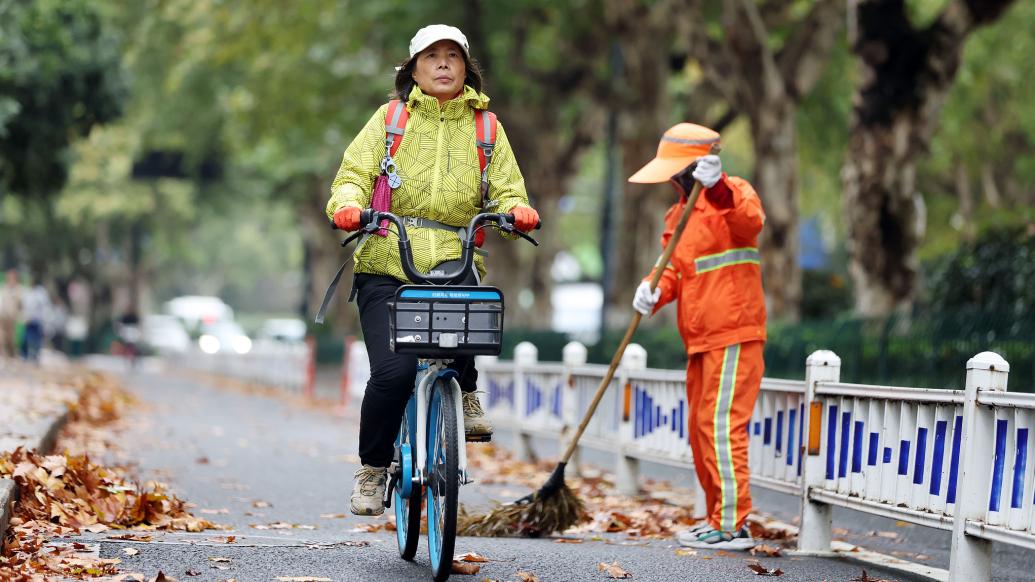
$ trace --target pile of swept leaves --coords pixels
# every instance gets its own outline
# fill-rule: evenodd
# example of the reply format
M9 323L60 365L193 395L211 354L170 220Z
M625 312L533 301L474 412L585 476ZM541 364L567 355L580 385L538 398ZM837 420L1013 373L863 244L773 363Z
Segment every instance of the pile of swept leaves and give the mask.
M118 574L118 558L102 559L88 554L84 545L51 543L54 538L89 532L97 533L111 529L200 531L217 527L209 521L195 517L186 510L187 504L168 492L163 484L153 481L142 484L133 482L126 469L95 463L86 451L111 451L112 428L133 401L132 397L111 378L99 374L81 373L62 378L59 382L76 388L78 399L68 403L70 421L62 432L59 443L65 454L43 455L21 449L0 453L0 478L13 479L19 496L0 554L0 581L32 582L62 578L81 579Z
M623 534L629 539L661 539L668 538L698 521L692 517L690 492L678 492L667 482L651 481L646 488L648 495L628 496L619 494L610 476L600 475L566 479L566 483L585 504L586 520L563 533L570 535L614 533ZM518 485L531 491L538 490L546 476L553 470L555 463L547 461L535 463L519 461L512 453L491 445L468 447L468 462L476 472L476 480L482 484L507 484ZM481 526L476 518L462 508L458 524L463 535L507 535ZM761 522L751 520L749 525L755 538L777 542L788 541L786 533L768 528Z
M97 459L117 449L112 439L112 430L118 430L125 413L136 401L130 393L109 376L94 372L83 372L66 378L64 382L76 389L78 395L75 401L68 402L68 422L63 429L59 438L62 449L74 454L87 454Z

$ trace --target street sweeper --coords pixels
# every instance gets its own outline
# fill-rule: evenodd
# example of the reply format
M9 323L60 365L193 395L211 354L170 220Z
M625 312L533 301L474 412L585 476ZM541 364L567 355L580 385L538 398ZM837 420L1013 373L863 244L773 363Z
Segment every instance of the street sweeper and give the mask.
M686 375L689 437L698 479L705 493L705 520L677 536L682 546L743 551L755 545L745 522L751 509L747 427L759 392L764 367L763 348L766 337L766 309L761 277L758 238L766 218L758 195L746 180L723 173L720 156L709 153L720 137L716 131L697 125L682 122L663 133L656 157L628 179L635 183L670 183L680 198L666 213L661 243L664 248L676 232L677 220L684 214L694 182L699 182L704 192L692 202L692 212L668 262L654 267L663 270L654 289L649 276L637 286L632 307L645 316L654 314L666 304L676 301L678 327L689 358Z

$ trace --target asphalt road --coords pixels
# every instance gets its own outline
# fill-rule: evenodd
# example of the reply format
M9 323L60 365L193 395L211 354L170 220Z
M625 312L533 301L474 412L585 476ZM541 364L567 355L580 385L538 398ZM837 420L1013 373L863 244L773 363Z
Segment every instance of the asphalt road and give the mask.
M297 400L220 387L171 371L149 370L126 377L126 383L145 405L135 410L130 427L121 437L122 456L138 465L140 478L167 481L175 494L196 504L194 513L226 526L228 530L197 533L159 533L148 543L109 539L109 534L87 534L77 540L99 545L100 556L121 558L125 571L154 576L159 571L182 580L275 580L279 577L311 577L353 581L430 580L426 543L423 539L415 563L398 558L393 532L366 533L354 529L377 519L345 516L353 472L356 468L356 406L339 417L328 408L307 407ZM476 576L453 576L454 580L517 580L518 571L534 573L541 581L608 580L597 564L616 561L638 580L679 581L757 581L747 563L756 559L746 554L700 552L695 556L677 556L672 541L629 542L617 536L578 544L559 544L552 540L459 538L456 553L476 552L490 559ZM848 581L861 575L861 566L836 559L786 557L762 559L765 566L784 570L783 580ZM491 498L507 499L500 489L476 485L463 488L460 499L476 506ZM902 581L902 576L867 567L869 576ZM279 529L269 524L292 524L291 529ZM225 536L235 536L235 543L225 543Z

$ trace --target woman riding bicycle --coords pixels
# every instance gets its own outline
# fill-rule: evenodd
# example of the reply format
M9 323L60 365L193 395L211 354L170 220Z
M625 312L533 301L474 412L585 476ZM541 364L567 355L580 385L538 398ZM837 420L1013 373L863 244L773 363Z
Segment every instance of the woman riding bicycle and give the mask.
M410 42L408 59L398 68L392 97L404 104L408 116L400 144L391 156L392 185L390 211L406 220L416 266L424 273L460 258L463 229L478 212L513 213L517 230L532 230L540 222L537 212L529 206L524 181L502 126L497 124L494 144L487 149L484 136L476 136L476 115L487 109L489 99L482 91L482 77L476 63L470 59L468 43L462 31L446 25L433 25L420 29ZM349 509L356 515L380 515L384 510L384 492L395 439L416 375L416 356L395 354L389 346L389 303L398 287L409 282L403 272L398 246L392 235L366 237L354 254L354 287L371 370L361 409L359 451L362 466L356 473ZM387 159L386 128L398 119L398 106L387 104L379 108L345 151L343 162L332 185L332 195L325 211L337 227L350 232L360 228L360 211L370 206L376 178L383 173L382 162ZM472 358L457 358L451 366L458 371L463 397L464 426L467 436L484 439L492 432L475 393L477 375ZM486 272L483 257L475 258L476 271L464 284L477 284ZM394 119L385 119L391 107Z

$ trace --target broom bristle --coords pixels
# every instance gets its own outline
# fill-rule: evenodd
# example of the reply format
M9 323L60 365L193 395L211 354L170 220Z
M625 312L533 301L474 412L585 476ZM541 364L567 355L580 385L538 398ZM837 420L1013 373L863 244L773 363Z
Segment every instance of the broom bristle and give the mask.
M481 537L540 537L563 531L585 520L586 516L584 504L574 491L566 485L562 486L546 496L540 491L533 494L530 501L497 506L484 515L469 514L462 505L457 520L457 535Z

